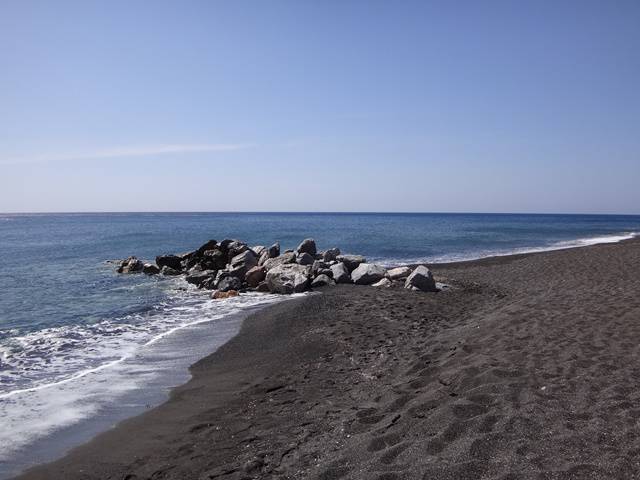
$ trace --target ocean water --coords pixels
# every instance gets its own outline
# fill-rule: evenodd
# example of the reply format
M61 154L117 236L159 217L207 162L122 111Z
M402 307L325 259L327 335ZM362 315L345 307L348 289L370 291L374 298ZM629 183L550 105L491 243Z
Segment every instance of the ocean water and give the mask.
M210 300L206 292L199 291L180 279L116 274L108 260L134 256L152 260L157 254L188 251L211 239L237 238L254 245L267 245L280 240L283 249L295 247L303 238L314 237L320 249L338 246L343 252L364 254L371 261L389 265L420 262L433 263L619 241L640 232L640 216L453 214L141 213L127 214L0 214L0 479L31 465L57 457L70 447L166 398L169 388L188 380L187 366L215 349L237 332L242 318L251 311L283 298L271 295L246 295L223 302Z

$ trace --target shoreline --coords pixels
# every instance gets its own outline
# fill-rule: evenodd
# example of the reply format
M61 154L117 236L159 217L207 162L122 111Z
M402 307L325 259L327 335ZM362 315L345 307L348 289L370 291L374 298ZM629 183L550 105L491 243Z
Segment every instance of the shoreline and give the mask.
M206 390L209 409L215 404L220 408L239 401L239 393L254 389L254 396L271 396L275 392L288 391L286 385L275 384L268 387L269 379L262 378L262 383L255 384L256 379L264 369L264 365L259 365L260 359L267 364L274 364L273 353L279 349L296 360L285 365L274 362L279 368L306 361L311 357L316 361L324 354L336 355L331 346L321 337L306 345L310 351L300 351L289 344L291 333L310 325L299 325L292 317L294 312L322 315L323 308L334 314L341 306L331 301L353 298L368 315L373 314L361 300L375 301L375 297L384 297L385 301L400 307L399 299L409 303L416 302L425 307L438 309L438 301L445 297L448 310L442 313L443 318L452 317L456 308L448 299L462 293L464 302L463 311L491 304L489 310L495 309L494 297L501 301L505 292L505 286L491 277L489 282L479 283L480 293L474 291L476 279L486 277L487 269L504 267L522 260L537 263L537 258L575 256L577 251L579 257L598 256L590 253L600 249L636 249L640 242L637 237L613 244L609 243L547 251L488 257L474 260L436 264L431 265L436 275L443 275L457 282L456 291L437 294L417 294L395 289L388 291L348 286L325 290L325 294L274 304L243 320L240 332L216 351L193 364L189 370L193 377L187 383L172 390L167 401L149 412L126 420L113 429L99 435L89 442L76 448L65 457L51 464L38 466L18 478L46 478L48 470L64 472L66 478L76 478L74 470L91 458L101 458L108 447L117 445L133 431L153 433L156 422L167 422L161 433L168 438L188 420L201 413L191 409L187 414L176 412L176 404L202 404L201 394L195 390ZM120 457L113 463L98 461L100 472L96 478L110 478L116 473L129 472L131 467ZM162 462L175 457L167 451L164 442L156 443L149 441L145 445L137 444L143 451L165 451ZM185 439L209 428L196 425L197 429L182 435ZM255 340L260 334L268 339L269 347ZM158 478L177 478L172 467L166 475ZM215 377L216 389L210 384ZM457 325L464 330L467 326Z

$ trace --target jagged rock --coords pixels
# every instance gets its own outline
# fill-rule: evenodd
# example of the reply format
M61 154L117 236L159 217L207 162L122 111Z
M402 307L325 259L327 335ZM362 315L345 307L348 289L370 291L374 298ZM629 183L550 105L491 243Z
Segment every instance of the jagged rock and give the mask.
M213 292L212 293L211 298L214 299L224 299L237 296L239 295L239 292L235 290L231 290L225 291L217 290Z
M196 256L202 256L206 251L211 250L215 250L218 245L217 241L212 239L207 242L201 246L196 250Z
M386 269L378 265L363 263L351 272L351 277L354 283L360 285L370 285L384 278L386 274Z
M311 287L314 288L320 287L328 285L335 284L334 280L326 275L323 274L318 276L311 282Z
M337 258L341 253L340 249L338 248L332 248L322 252L322 259L326 262L335 261Z
M228 276L226 275L219 279L218 278L215 286L217 290L225 292L231 290L240 290L242 287L242 283L238 277L232 276Z
M190 271L185 278L186 281L199 287L206 281L216 276L217 272L213 270L206 270L204 271Z
M182 269L182 260L180 256L174 255L161 255L156 257L156 264L159 268L163 269L165 266L178 271L179 273Z
M410 289L416 289L427 292L433 292L438 291L436 287L435 281L430 270L426 266L420 265L414 269L412 273L407 278L405 284L405 288Z
M257 258L261 258L260 257L263 253L267 251L267 249L265 246L259 245L260 246L256 246L250 247L250 250L254 252Z
M378 287L387 288L392 286L392 281L388 278L383 278L377 282L372 284L373 287Z
M264 264L265 269L268 271L278 266L288 264L294 263L296 257L293 252L286 252L281 255L277 257L268 259Z
M320 270L328 269L328 266L324 261L320 260L315 260L312 265L312 273L313 275L317 275Z
M298 253L296 257L296 262L300 265L312 265L315 261L314 257L310 254L305 252Z
M145 263L143 266L142 272L145 274L150 275L155 275L160 273L160 269L154 264L149 263Z
M404 266L400 267L399 267L391 269L387 271L387 277L392 280L396 280L403 279L407 277L411 274L411 268Z
M254 252L248 249L243 252L235 256L231 259L229 269L229 273L240 278L244 278L247 271L257 265L258 261Z
M264 266L255 266L248 270L245 276L245 280L250 287L256 287L265 279L266 275L266 270Z
M280 246L279 242L276 242L267 249L268 254L268 258L274 258L279 256L280 254Z
M172 276L176 276L181 274L182 273L178 270L173 268L167 265L166 265L161 268L161 272L163 275Z
M203 253L202 257L200 257L199 262L200 265L203 270L221 270L225 268L227 263L227 255L222 249L216 248L217 249L208 250Z
M254 290L258 292L266 293L269 292L269 288L266 282L267 281L261 281Z
M268 270L266 277L266 281L270 292L274 293L287 294L303 292L308 288L310 267L296 264L282 264Z
M315 241L311 238L307 238L300 243L296 250L297 254L307 253L314 257L317 253Z
M137 257L132 256L120 262L120 264L117 270L118 273L135 273L143 271L144 265Z
M329 268L325 268L317 271L314 275L318 276L321 275L327 275L328 277L333 278L333 273L331 269Z
M340 255L337 257L337 261L343 263L349 272L350 274L354 270L361 264L366 262L366 258L360 255Z
M228 244L228 258L232 258L237 256L249 250L248 244L235 240Z
M333 280L337 283L351 283L351 278L345 264L340 262L330 267L331 273L332 271L332 276Z

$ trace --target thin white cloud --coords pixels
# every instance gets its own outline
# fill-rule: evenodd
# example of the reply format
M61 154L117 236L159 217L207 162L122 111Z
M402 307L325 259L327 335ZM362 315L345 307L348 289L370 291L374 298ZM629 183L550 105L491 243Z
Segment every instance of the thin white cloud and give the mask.
M0 160L1 165L15 164L81 160L139 157L172 154L183 154L207 152L225 152L241 150L252 147L247 144L160 144L162 145L118 147L83 152L64 154L52 154L18 157L13 157Z

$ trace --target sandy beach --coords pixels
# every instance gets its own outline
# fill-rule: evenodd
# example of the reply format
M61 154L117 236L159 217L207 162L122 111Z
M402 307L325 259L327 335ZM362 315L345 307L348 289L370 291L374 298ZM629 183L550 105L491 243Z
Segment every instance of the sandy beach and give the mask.
M247 318L238 336L192 367L193 379L173 392L169 401L145 414L126 421L55 462L26 472L20 479L243 479L256 478L381 479L575 479L636 478L640 476L640 357L640 240L629 240L622 243L434 266L435 279L452 284L452 289L438 293L411 292L400 288L382 289L344 285L324 288L321 293L271 306Z

